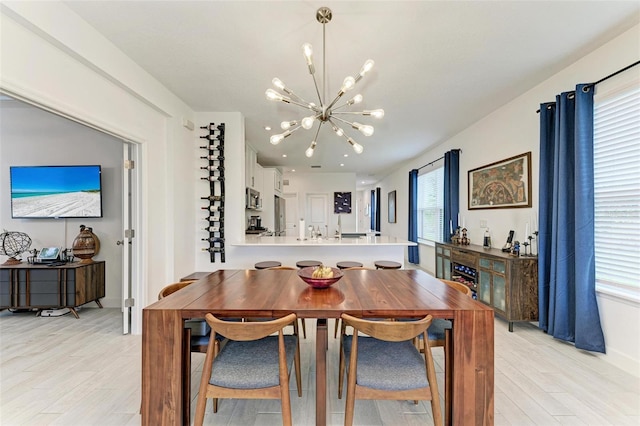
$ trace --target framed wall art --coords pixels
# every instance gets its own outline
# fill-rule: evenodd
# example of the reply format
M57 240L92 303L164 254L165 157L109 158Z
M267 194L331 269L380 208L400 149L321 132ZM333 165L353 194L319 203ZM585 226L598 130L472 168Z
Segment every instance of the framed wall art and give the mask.
M388 222L391 223L396 223L396 190L389 192L388 197Z
M532 190L531 183L531 151L468 171L468 210L486 209L532 207L531 194Z
M351 213L351 192L334 192L334 213L336 214L347 213Z

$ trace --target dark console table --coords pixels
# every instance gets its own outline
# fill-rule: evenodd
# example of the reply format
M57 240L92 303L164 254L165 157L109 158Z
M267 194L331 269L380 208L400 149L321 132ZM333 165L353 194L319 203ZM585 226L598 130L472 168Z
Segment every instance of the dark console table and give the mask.
M514 257L497 249L489 249L476 245L455 245L447 243L436 243L436 277L461 282L469 286L475 294L477 300L493 308L496 315L508 321L509 331L513 331L513 321L538 321L538 264L537 257L525 256Z
M23 263L16 265L0 266L0 310L9 309L33 309L68 308L77 319L79 316L75 308L94 300L101 309L102 307L99 299L105 297L105 261L95 261L91 263L71 263L59 266L38 265Z

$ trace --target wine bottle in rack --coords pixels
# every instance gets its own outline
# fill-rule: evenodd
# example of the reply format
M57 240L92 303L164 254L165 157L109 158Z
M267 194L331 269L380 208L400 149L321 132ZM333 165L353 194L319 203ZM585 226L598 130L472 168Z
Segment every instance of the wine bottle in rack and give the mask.
M211 247L209 248L203 248L202 251L208 251L214 253L224 253L224 247Z
M202 200L217 201L224 201L224 196L220 195L221 196L215 196L201 197Z
M201 156L200 159L212 160L215 161L220 159L220 156L218 155L210 155L206 156ZM223 159L225 158L223 157L222 157Z
M211 226L203 229L210 232L222 232L224 231L224 227L218 226Z
M221 210L221 206L212 206L208 207L200 207L204 210L209 210L213 212L219 212Z
M203 139L213 140L217 140L222 141L223 136L222 135L218 135L208 134L210 135L204 135L199 137Z
M217 181L224 181L224 177L222 176L211 176L207 177L203 177L201 178L202 180Z
M200 126L200 129L210 130L214 131L216 130L220 130L220 125L217 126L213 123L208 124L210 125L204 126Z
M203 238L202 241L207 241L215 243L218 242L223 242L226 240L222 237L211 237L209 238Z
M205 219L208 220L210 222L222 222L225 220L219 216L209 216L209 217Z
M199 147L200 149L215 150L219 150L220 146L218 145L204 145Z
M200 169L212 171L224 171L224 167L220 165L218 166L204 166L200 167Z

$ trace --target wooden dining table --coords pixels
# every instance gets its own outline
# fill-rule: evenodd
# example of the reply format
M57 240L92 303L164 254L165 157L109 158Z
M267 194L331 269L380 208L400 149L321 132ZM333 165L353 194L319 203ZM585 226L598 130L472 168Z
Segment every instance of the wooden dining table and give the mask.
M188 348L189 334L183 323L188 318L203 318L207 312L222 317L280 317L293 312L300 318L317 318L315 359L316 365L316 425L325 425L327 396L326 357L328 345L327 318L338 318L343 313L365 318L388 318L417 317L429 314L436 318L452 319L453 388L448 423L458 425L492 425L494 420L494 314L492 309L471 299L421 270L348 270L336 284L326 289L315 289L303 282L294 270L219 270L209 274L181 290L143 309L142 362L142 425L177 425L189 422L189 401L188 388L185 383L189 376L190 356Z

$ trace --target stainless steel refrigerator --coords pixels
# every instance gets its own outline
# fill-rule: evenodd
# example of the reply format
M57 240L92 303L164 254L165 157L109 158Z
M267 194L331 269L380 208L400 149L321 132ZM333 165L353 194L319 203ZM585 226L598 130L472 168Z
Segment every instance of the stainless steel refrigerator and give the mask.
M279 236L285 235L286 229L286 212L285 199L274 194L274 235Z

